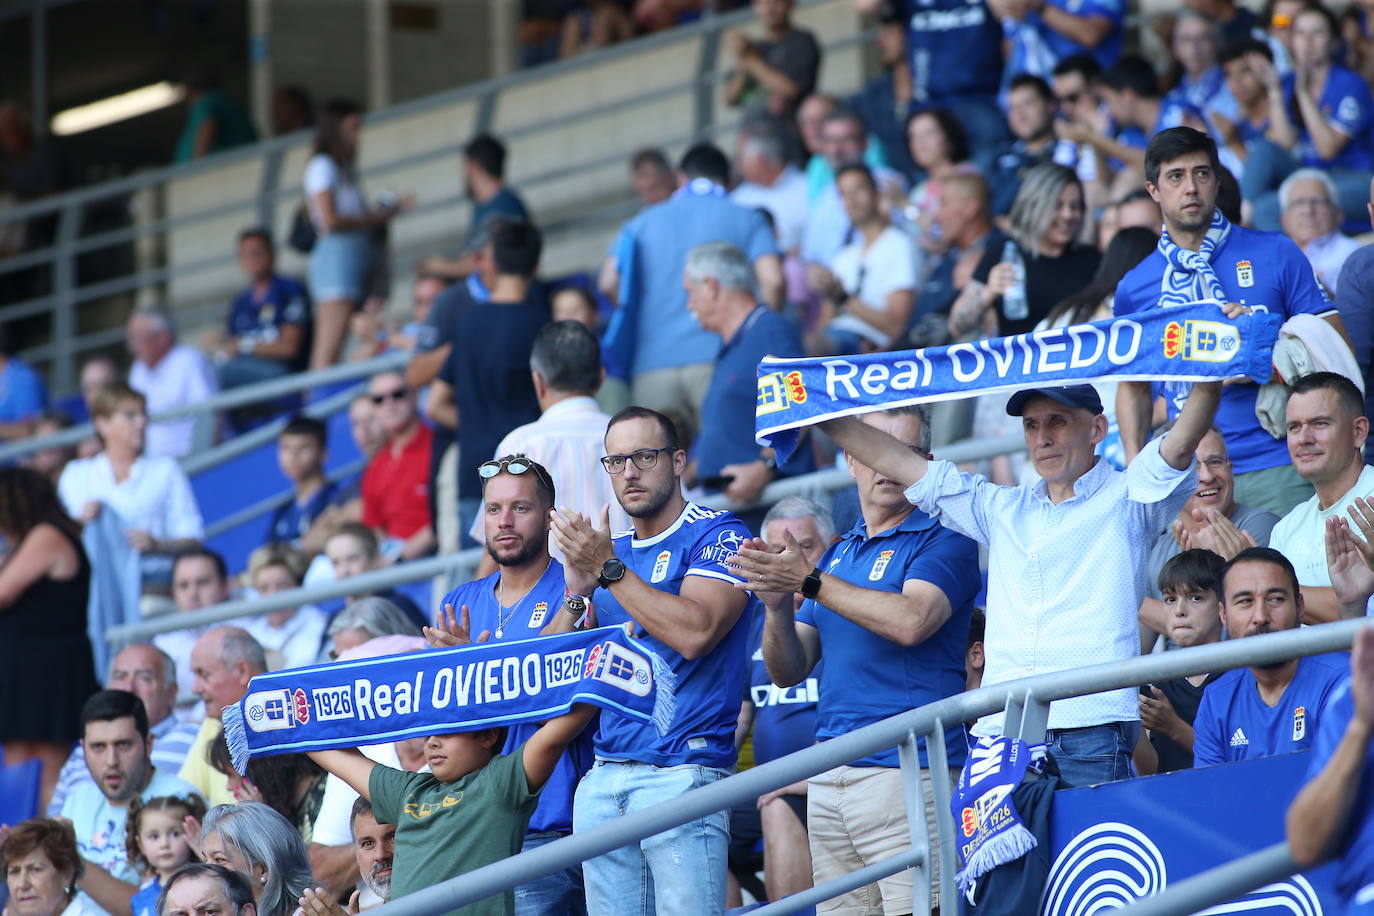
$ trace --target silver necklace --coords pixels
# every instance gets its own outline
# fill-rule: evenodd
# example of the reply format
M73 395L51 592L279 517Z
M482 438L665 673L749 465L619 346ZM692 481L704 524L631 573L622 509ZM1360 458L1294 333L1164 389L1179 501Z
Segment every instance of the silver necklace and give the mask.
M495 633L496 639L500 640L504 634L504 628L512 619L516 611L527 597L532 589L531 588L510 608L504 619L499 620ZM498 605L503 608L505 607L504 596L504 575L498 581Z

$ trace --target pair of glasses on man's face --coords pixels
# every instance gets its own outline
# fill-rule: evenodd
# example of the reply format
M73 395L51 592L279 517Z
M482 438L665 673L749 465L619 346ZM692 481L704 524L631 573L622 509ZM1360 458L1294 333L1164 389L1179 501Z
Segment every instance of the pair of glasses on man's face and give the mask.
M661 453L674 451L674 447L665 447L650 449L642 449L630 454L612 455L603 456L600 460L608 474L618 475L624 472L627 461L632 461L635 467L640 470L649 470L655 466Z
M405 399L409 392L407 388L401 388L388 392L384 392L371 395L370 397L373 404L379 406L385 404L388 400L395 401L401 401Z
M485 479L491 479L504 471L516 475L521 475L527 472L533 472L536 478L552 493L553 483L543 468L524 456L515 456L485 462L478 467L479 476Z

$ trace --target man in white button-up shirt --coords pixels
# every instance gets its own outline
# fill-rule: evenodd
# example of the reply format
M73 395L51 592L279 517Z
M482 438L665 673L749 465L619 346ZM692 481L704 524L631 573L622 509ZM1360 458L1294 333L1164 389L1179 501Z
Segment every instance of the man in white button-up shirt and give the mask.
M1125 473L1113 469L1093 452L1107 432L1101 402L1091 385L1018 391L1007 403L1008 414L1021 417L1028 451L1041 481L1033 486L1000 487L944 461L931 461L854 416L828 421L820 425L850 456L893 480L908 482L907 499L951 528L989 546L984 686L1049 672L1120 660L1138 654L1137 613L1146 585L1146 559L1155 535L1172 519L1194 490L1193 452L1210 425L1221 392L1219 383L1196 384L1175 425L1166 436L1147 445ZM1129 688L1055 702L1050 709L1047 741L1068 786L1088 785L1130 776L1130 756L1139 731L1136 691ZM1001 714L982 718L973 731L979 736L1001 733Z

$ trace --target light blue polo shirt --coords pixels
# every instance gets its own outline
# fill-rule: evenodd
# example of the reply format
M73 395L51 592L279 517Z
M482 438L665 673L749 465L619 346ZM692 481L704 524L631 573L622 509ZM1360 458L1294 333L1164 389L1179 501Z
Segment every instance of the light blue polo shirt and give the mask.
M728 200L724 188L704 179L694 179L667 200L645 209L627 223L622 231L634 238L635 261L629 294L637 306L636 344L632 374L636 375L653 370L712 362L721 343L718 335L701 328L688 310L683 275L688 253L698 245L724 241L741 249L751 263L765 255L778 253L775 239L762 214Z

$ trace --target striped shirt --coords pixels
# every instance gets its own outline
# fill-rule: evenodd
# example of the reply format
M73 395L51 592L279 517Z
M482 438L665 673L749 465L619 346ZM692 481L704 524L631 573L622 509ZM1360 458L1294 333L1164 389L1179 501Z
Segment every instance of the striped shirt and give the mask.
M149 728L150 735L154 738L151 760L159 771L174 776L179 772L198 731L198 725L179 721L175 715L170 715ZM69 794L80 784L92 781L81 746L78 741L60 772L57 785L47 809L48 817L58 817Z
M555 484L557 503L584 514L599 528L602 505L610 505L610 531L625 531L633 525L616 498L611 479L599 462L605 453L604 438L610 417L601 411L592 397L576 396L556 403L548 408L538 420L513 429L499 444L494 457L522 453L538 462L548 470ZM479 512L469 534L480 543L484 543L483 513ZM550 552L561 561L562 557L550 538Z

